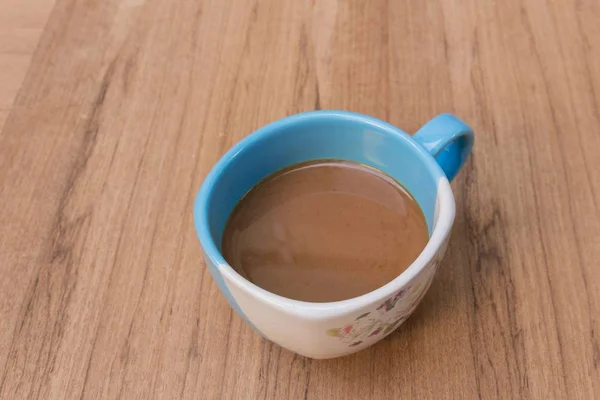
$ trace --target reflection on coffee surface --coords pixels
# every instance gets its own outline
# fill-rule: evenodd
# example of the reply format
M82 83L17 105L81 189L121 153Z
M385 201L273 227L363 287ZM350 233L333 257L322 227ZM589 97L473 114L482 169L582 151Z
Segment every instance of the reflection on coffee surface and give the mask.
M239 273L258 286L270 292L292 299L314 302L327 302L349 299L371 292L396 278L416 259L428 241L428 230L424 216L418 204L406 190L387 175L372 168L349 162L324 160L294 165L267 178L248 192L236 206L225 228L222 245L222 251L227 262Z

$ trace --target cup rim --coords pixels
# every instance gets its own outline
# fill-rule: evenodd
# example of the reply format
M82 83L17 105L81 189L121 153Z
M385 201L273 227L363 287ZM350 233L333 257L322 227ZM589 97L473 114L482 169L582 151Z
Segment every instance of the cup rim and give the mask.
M394 294L415 278L434 258L449 234L454 220L455 210L454 197L448 180L433 156L410 136L398 128L379 119L354 112L331 110L319 110L292 115L263 126L239 141L219 159L207 175L196 196L194 207L194 216L195 228L201 245L206 256L224 277L246 293L287 313L300 314L310 317L337 315L341 312L360 309L382 300ZM220 179L228 164L247 148L258 142L264 141L272 135L308 120L331 118L350 120L378 128L388 134L400 136L407 147L418 154L428 171L438 183L436 205L436 220L430 237L425 247L414 261L402 273L386 284L372 291L353 298L332 302L309 302L292 299L270 292L249 281L232 268L223 257L211 235L208 222L208 207L215 183Z

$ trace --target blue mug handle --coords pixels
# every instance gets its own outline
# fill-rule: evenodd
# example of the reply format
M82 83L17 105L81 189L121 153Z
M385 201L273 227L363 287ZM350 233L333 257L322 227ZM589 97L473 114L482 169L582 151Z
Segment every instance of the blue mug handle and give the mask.
M421 145L433 156L444 172L450 182L452 181L466 161L472 149L474 138L474 134L472 130L469 126L453 115L449 114L442 114L435 117L421 127L412 138Z

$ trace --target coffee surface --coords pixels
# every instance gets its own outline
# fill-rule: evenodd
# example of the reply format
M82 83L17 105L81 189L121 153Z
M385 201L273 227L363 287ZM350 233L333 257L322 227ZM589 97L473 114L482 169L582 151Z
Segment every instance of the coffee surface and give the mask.
M296 165L272 175L250 190L241 200L232 213L224 231L222 249L225 259L237 271L255 284L270 292L292 299L314 302L339 301L363 295L384 285L398 276L416 259L428 241L428 230L424 216L419 206L406 190L386 175L374 169L353 163L340 161L319 161Z

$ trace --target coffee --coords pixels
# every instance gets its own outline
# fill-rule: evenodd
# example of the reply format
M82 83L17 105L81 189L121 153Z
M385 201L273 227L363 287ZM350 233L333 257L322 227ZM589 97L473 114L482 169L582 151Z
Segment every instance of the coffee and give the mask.
M385 174L372 168L345 161L317 161L294 165L267 178L249 191L236 206L225 228L222 244L222 253L229 264L244 277L265 290L292 299L314 302L340 301L363 295L384 285L398 276L416 259L428 241L428 230L424 216L418 204L404 188Z

